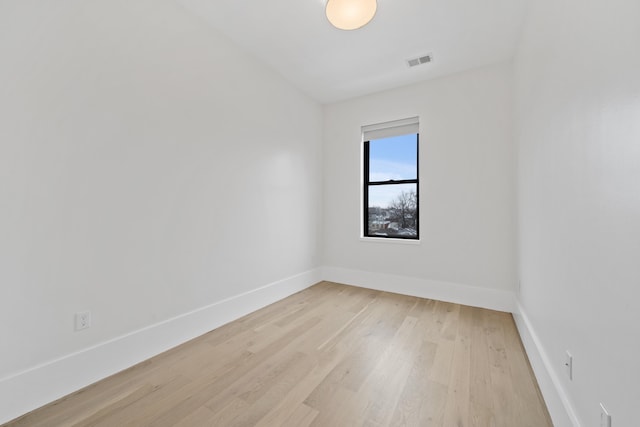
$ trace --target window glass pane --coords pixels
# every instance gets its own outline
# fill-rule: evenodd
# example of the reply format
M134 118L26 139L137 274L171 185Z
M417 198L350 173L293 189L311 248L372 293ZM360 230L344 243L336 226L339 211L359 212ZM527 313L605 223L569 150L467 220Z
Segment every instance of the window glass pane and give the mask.
M387 185L379 185L369 186L368 191L369 200L368 213L368 236L374 236L403 237L408 238L414 237L417 238L417 225L416 184L391 184Z
M411 134L394 137L369 141L369 182L393 180L417 179L417 134Z

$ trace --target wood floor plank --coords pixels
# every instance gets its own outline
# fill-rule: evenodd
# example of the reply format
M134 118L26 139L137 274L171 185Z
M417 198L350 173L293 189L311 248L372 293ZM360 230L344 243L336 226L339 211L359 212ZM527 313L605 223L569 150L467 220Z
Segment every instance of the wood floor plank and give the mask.
M413 367L413 363L419 352L421 342L414 339L418 319L411 316L406 316L404 321L380 358L377 365L373 370L359 391L366 396L370 402L376 402L369 406L363 416L364 421L363 425L388 425Z
M256 423L255 427L277 426L290 423L302 417L309 423L313 422L318 413L318 411L303 403L307 397L326 377L335 367L338 358L330 358L325 363L320 362L309 372L307 376L301 379L296 386L289 391L269 412ZM311 412L314 416L310 416Z
M484 426L492 426L496 425L496 415L499 415L494 411L493 400L493 386L490 373L489 345L487 340L486 311L479 309L473 308L472 313L471 364L470 379L470 395L469 399L470 407L470 425L479 427Z
M321 283L255 312L10 422L4 426L74 426L78 427L137 426L256 426L260 427L279 426L346 426L485 427L489 426L548 427L552 424L512 318L511 314L326 282Z
M300 404L291 415L285 420L281 423L275 424L269 424L274 426L293 427L307 427L311 425L311 424L318 415L318 411L303 404Z
M450 426L468 426L469 412L470 388L471 356L471 339L472 311L470 307L461 306L459 313L459 322L456 339L454 346L452 364L454 368L451 372L448 385L447 401L445 409L444 424Z
M437 348L437 344L427 341L421 341L418 354L413 358L411 369L392 415L389 425L394 426L418 426L424 424L420 424L420 415L422 407L426 400L426 393L431 387L427 379L427 373L432 368Z

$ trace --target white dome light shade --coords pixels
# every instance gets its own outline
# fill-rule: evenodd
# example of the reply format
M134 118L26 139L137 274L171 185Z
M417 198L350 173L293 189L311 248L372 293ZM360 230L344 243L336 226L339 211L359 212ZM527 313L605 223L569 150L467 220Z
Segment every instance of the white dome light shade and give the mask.
M326 15L330 23L337 28L344 30L352 30L360 28L369 23L376 13L377 7L377 0L328 0L326 6Z

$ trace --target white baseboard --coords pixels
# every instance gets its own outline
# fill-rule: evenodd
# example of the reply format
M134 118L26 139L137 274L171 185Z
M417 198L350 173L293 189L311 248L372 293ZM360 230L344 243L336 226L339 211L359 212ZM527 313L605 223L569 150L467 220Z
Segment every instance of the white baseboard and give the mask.
M309 287L321 280L320 269L314 269L223 300L198 309L65 356L4 378L0 379L0 424L4 423L136 364L236 319Z
M497 290L449 282L402 276L325 266L322 270L322 276L324 280L389 292L461 304L507 312L513 312L515 308L514 292Z
M551 417L555 427L579 427L582 425L572 404L566 392L563 387L556 370L555 370L524 309L520 303L516 301L516 309L513 314L514 319L530 362Z

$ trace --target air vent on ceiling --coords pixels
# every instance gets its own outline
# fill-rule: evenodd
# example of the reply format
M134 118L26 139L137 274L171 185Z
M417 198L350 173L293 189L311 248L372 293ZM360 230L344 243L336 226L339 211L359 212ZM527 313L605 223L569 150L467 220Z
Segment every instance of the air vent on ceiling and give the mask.
M407 65L408 63L409 67L413 67L424 64L432 62L432 56L431 54L427 54L416 58L410 59L407 60Z

